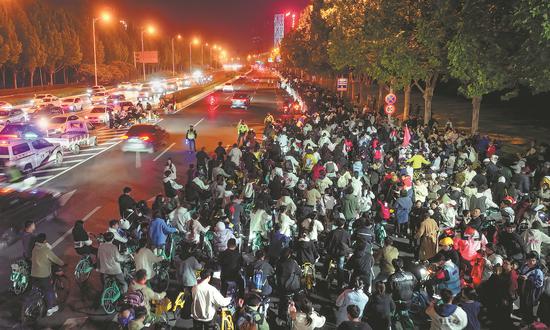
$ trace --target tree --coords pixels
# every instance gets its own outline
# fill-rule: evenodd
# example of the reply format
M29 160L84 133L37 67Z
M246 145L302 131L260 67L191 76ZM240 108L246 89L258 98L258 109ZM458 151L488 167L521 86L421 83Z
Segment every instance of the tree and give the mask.
M512 8L501 1L497 7L491 0L463 0L458 15L455 36L448 42L448 57L451 76L460 81L459 92L468 98L472 100L472 120L471 129L472 133L478 133L480 107L483 96L489 93L502 90L510 85L513 79L512 72L509 66L510 54L509 50L514 41L509 32L511 27L510 22Z
M0 4L0 22L3 22L0 25L0 68L2 68L3 74L2 86L5 87L5 66L14 66L18 63L20 55L22 51L22 45L18 38L15 28L14 22L11 19L4 4Z

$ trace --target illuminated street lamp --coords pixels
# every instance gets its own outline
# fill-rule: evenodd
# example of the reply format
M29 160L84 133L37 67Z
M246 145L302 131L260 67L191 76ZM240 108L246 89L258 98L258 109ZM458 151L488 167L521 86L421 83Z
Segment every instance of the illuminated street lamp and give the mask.
M174 44L174 40L176 37L179 41L182 37L179 33L177 36L171 38L172 54L172 62L173 72L173 76L175 76L175 57Z
M189 46L189 72L191 75L192 71L192 46L193 44L196 45L200 44L200 40L198 38L194 38L190 41Z
M101 20L105 21L107 22L111 20L111 16L108 12L104 12L100 17L92 19L93 44L94 58L94 71L95 83L96 87L98 85L97 66L97 59L96 42L95 29L95 25L96 21Z
M155 27L150 25L149 26L141 28L141 55L143 74L143 78L144 82L146 79L145 64L144 57L144 33L146 32L151 35L155 33L156 31Z

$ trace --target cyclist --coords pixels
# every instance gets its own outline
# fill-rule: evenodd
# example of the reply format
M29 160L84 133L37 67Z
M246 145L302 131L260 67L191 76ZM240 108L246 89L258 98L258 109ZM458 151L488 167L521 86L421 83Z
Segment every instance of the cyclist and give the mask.
M213 323L217 308L228 306L231 302L231 298L222 296L221 292L209 283L212 278L212 273L210 269L206 269L201 272L200 279L197 285L194 286L192 290L192 307L193 329L198 330L209 330L213 328Z
M325 324L326 320L325 316L320 316L313 308L313 304L308 298L304 297L300 299L296 299L295 307L291 306L289 310L291 316L294 321L292 330L312 330L318 328L322 328Z
M35 237L34 232L36 230L36 226L34 222L29 220L25 222L24 229L21 239L22 246L23 252L23 256L25 260L30 261L32 255L32 251L34 246Z
M393 260L392 263L395 269L395 273L389 276L387 281L388 290L391 294L396 307L395 317L392 321L392 328L394 328L396 320L398 319L403 329L414 329L414 324L409 314L410 304L413 297L413 292L417 282L415 276L410 272L403 270L403 260L398 258Z
M264 123L265 125L270 124L272 124L274 122L274 118L272 114L270 113L268 113L264 119Z
M72 234L74 243L74 247L76 251L79 255L87 255L91 254L96 255L98 249L92 246L92 241L89 237L88 233L85 230L83 226L84 222L81 220L77 220L72 230Z
M121 234L122 230L120 225L120 221L113 219L109 221L109 227L107 231L108 232L112 233L115 240L115 242L114 242L116 245L125 244L128 242L128 238L127 238L122 235Z
M102 283L104 284L107 277L112 277L115 279L119 286L121 293L125 293L128 287L122 271L121 264L125 259L120 253L117 246L113 244L114 235L111 231L104 234L105 243L100 244L98 249L99 271L102 275Z
M335 304L337 308L336 315L336 324L337 326L346 321L348 316L347 310L349 306L356 305L359 309L359 315L362 315L364 309L369 299L363 290L364 286L364 281L360 278L355 278L352 282L351 288L344 289L344 290L337 298Z
M243 288L243 284L239 275L240 269L243 264L243 260L241 255L237 248L237 244L236 239L232 238L227 241L227 249L223 251L219 254L219 261L221 268L222 292L226 292L228 286L228 282L235 282L239 288Z
M247 277L250 278L248 287L250 287L251 291L258 293L263 297L267 297L271 294L273 290L270 281L274 277L275 271L271 265L266 259L266 254L264 250L258 250L255 254L255 260L248 266L247 273Z
M296 260L300 265L304 265L305 263L309 263L313 266L318 258L319 258L319 254L316 247L314 243L310 240L308 230L302 229L295 247L296 255Z
M157 263L163 260L162 257L155 255L152 250L147 247L148 242L147 238L142 238L139 242L139 247L136 253L134 258L135 264L136 269L140 270L141 269L145 270L148 276L147 281L155 277L154 266Z
M155 254L159 255L164 247L169 234L176 233L177 229L167 224L165 220L161 218L159 212L153 215L154 220L151 223L149 227L149 239L154 250Z
M147 271L144 269L138 269L130 285L128 293L129 295L133 292L140 292L143 296L144 307L145 307L148 315L146 318L147 323L151 323L155 321L155 316L151 312L151 302L155 300L162 300L166 296L166 292L158 293L154 291L147 285L148 275Z
M129 210L133 210L134 209L136 205L136 201L130 196L132 189L129 187L125 187L124 186L122 195L119 196L118 200L120 216L125 219L129 214Z
M45 296L46 304L48 309L46 315L50 316L59 310L59 307L56 303L56 297L53 289L51 275L53 265L63 266L64 262L54 254L46 240L46 234L41 233L36 236L31 258L32 262L31 271L31 280L34 286L39 288Z
M278 317L284 321L286 317L287 308L289 304L289 297L297 293L300 290L301 268L293 257L291 249L287 247L283 249L281 258L276 268L276 276L278 289L278 293L280 294L279 308L278 309L279 313Z
M134 318L128 324L128 330L140 330L145 328L145 323L144 323L147 317L148 313L145 307L144 307L139 306L134 309Z

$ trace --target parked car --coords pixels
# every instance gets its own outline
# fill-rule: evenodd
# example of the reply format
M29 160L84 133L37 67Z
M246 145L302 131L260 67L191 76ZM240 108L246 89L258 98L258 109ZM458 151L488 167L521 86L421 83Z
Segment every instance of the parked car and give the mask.
M69 97L71 98L66 98L61 100L61 107L69 111L82 111L84 106L83 100L79 97Z
M92 109L89 114L85 116L85 120L86 118L90 123L95 124L107 123L109 120L109 111L113 111L114 110L110 107L106 106L97 106Z
M92 105L101 104L106 104L109 95L105 92L97 92L91 96L90 99Z
M1 109L0 107L0 125L4 125L15 122L23 122L27 120L28 119L27 114L21 109L17 108Z

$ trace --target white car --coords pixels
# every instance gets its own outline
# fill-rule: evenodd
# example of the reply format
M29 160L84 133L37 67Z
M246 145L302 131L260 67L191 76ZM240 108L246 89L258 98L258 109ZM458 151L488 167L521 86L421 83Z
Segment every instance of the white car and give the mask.
M71 98L66 98L61 100L61 107L69 111L73 112L78 111L82 111L83 109L83 100L79 97L69 97Z
M232 84L231 83L228 83L224 84L224 85L222 89L223 92L229 92L227 93L232 92L230 93L234 92L234 88Z
M90 96L96 93L101 92L106 92L106 91L105 87L100 85L96 85L87 90L88 95Z
M93 124L97 124L106 123L109 121L109 111L113 112L113 109L109 107L105 106L97 106L92 109L85 117L85 119L89 122Z
M140 101L146 101L153 100L154 98L154 93L152 88L150 87L145 87L140 90L140 91L137 98L139 102Z
M122 82L120 83L119 83L117 87L122 90L127 90L131 88L132 87L132 83L130 82Z
M51 97L49 97L43 98L41 103L40 105L41 107L48 106L55 106L59 107L61 105L61 101L55 96Z
M31 172L40 167L50 165L59 166L63 160L63 153L60 145L51 143L42 138L32 139L34 140L18 139L11 139L0 140L0 168L6 168L10 163L14 165L25 173Z
M22 122L27 121L28 118L26 114L23 110L15 108L4 109L0 108L0 125L4 125L15 122Z
M137 91L141 90L142 86L142 84L140 83L132 83L129 89L133 91Z
M29 102L32 104L36 106L42 104L44 99L50 99L55 97L54 95L50 94L35 94L33 99Z
M45 121L39 121L39 127L47 132L48 135L53 134L62 134L66 128L67 121L80 120L80 118L76 115L66 115L62 116L56 116L49 119L45 119Z
M4 101L0 101L0 108L1 110L10 109L12 108L12 105L9 103Z
M101 104L106 104L109 95L105 92L95 92L90 98L92 105Z

